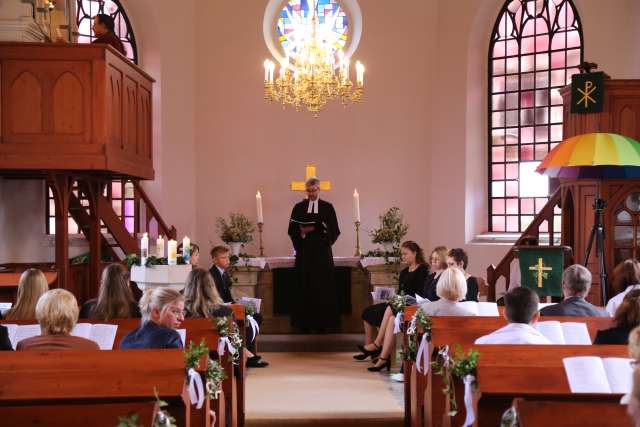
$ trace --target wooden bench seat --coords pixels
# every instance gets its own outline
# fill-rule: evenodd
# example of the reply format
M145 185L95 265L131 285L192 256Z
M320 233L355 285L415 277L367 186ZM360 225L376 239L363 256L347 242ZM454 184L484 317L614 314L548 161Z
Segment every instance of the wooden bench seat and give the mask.
M513 404L517 412L520 427L552 426L557 427L620 427L633 425L626 412L627 407L616 402L585 397L567 401L559 401L537 400L533 398L520 398L514 399Z

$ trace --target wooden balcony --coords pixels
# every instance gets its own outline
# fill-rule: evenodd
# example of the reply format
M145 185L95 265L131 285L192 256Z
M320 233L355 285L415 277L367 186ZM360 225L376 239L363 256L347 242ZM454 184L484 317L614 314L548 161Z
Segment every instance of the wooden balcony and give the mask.
M0 176L45 177L49 170L68 171L106 178L115 177L126 177L138 179L153 179L152 122L152 77L107 45L74 45L0 42L0 121Z

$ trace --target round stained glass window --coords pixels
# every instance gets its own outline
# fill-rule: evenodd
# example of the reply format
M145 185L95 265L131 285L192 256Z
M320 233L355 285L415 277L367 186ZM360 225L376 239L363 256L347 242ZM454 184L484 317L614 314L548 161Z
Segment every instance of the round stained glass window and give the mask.
M636 212L640 211L640 193L632 193L627 196L627 197L625 201L625 204L630 211Z
M309 29L312 24L312 18L314 14L314 7L317 16L319 29L319 38L323 44L331 46L334 52L345 48L348 38L348 20L345 12L338 1L334 0L291 0L281 9L276 26L277 36L283 49L288 56L294 58L305 41L305 35L309 33Z

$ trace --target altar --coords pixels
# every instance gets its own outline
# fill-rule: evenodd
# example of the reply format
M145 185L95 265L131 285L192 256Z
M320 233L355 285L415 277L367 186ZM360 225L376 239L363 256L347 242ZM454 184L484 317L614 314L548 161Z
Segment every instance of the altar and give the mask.
M265 257L263 258L240 258L233 268L234 283L232 290L235 298L246 296L263 299L261 309L264 320L261 331L265 333L283 334L292 332L289 315L290 304L299 303L288 299L288 286L295 286L292 274L295 261L295 257ZM360 317L363 310L372 303L371 292L374 286L390 286L397 287L397 275L402 267L395 258L359 257L334 257L335 276L339 291L339 302L341 317L341 333L358 333L364 331ZM300 303L312 304L312 301Z

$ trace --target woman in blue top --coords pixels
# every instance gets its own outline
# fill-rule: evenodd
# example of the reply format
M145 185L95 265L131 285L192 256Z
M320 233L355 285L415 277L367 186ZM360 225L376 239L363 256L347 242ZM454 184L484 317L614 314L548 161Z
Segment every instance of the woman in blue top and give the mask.
M168 288L156 288L147 290L142 297L139 304L142 317L142 325L125 336L121 341L120 349L143 349L184 348L180 335L175 329L179 328L184 318L184 298L178 291Z

